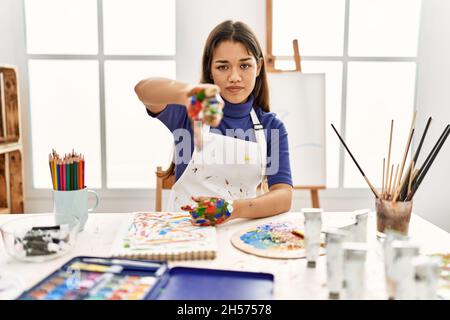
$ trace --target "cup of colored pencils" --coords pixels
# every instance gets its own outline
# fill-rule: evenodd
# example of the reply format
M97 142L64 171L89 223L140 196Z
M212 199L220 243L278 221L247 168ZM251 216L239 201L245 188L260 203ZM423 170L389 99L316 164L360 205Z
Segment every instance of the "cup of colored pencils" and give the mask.
M58 191L71 191L83 189L85 186L85 166L84 155L75 153L72 149L72 153L66 154L62 157L53 149L51 154L49 154L49 165L51 174L53 190Z
M88 189L85 185L85 163L83 155L75 153L73 149L71 154L66 154L62 157L53 149L49 157L49 163L53 186L53 199L55 219L58 217L73 216L77 218L80 225L79 231L83 230L89 214L95 210L99 204L99 195L93 190ZM95 196L95 204L92 208L88 206L88 196L89 192Z
M403 154L402 160L397 164L391 163L392 140L394 125L394 120L391 120L387 161L383 157L383 167L381 193L373 186L333 124L331 125L343 145L357 167L376 198L375 206L377 215L377 238L384 238L385 231L390 230L397 232L404 235L408 234L409 225L413 203L413 198L446 140L450 132L450 124L447 125L436 143L424 161L421 166L417 166L421 149L432 120L430 116L428 120L415 152L411 154L409 163L406 162L415 130L416 111L414 112L408 137Z

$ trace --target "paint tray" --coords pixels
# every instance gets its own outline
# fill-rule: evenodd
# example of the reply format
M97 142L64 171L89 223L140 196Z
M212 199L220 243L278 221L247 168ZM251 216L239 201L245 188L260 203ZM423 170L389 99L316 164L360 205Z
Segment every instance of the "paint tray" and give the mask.
M272 299L273 285L273 274L183 267L168 268L167 261L127 259L81 256L73 258L28 290L22 293L17 299L22 300L85 300L108 299L117 300L121 299L154 300L189 300L194 299L217 300L249 300Z

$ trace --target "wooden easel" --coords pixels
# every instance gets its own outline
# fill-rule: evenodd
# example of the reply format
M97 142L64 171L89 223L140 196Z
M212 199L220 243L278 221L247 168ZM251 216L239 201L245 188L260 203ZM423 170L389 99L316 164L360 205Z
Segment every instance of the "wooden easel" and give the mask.
M273 15L272 4L272 0L266 0L266 42L267 46L266 61L266 66L267 72L275 73L286 72L301 72L301 58L297 39L293 39L293 46L295 66L295 70L280 70L275 68L275 63L276 57L272 53L272 19ZM294 186L294 190L310 190L312 205L313 208L320 208L320 204L319 200L318 191L321 190L326 189L326 186L321 185L319 186Z

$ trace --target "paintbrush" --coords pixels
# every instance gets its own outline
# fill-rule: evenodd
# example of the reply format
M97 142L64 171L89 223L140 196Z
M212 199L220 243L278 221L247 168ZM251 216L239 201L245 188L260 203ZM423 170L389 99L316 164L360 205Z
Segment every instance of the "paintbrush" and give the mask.
M425 162L422 166L413 182L412 190L408 195L406 199L408 201L412 199L414 195L424 178L435 159L441 148L445 142L450 132L450 124L448 124L444 131L428 156Z
M360 172L369 186L371 190L377 198L380 198L380 196L368 179L356 160L344 141L332 123L331 125L332 127L335 132L343 145L347 151L350 155L352 159L358 168Z
M447 126L442 133L438 140L429 153L422 165L419 169L415 179L414 179L412 183L413 185L416 184L423 171L426 167L433 155L436 151L445 135L447 128L448 130L449 125L447 125Z
M392 171L391 174L389 170L390 168L390 161L391 155L392 141L393 131L394 121L392 118L391 123L390 130L390 134L388 152L387 164L386 171L386 188L385 186L386 193L385 198L388 198L389 196L389 191L388 187L389 179L390 175L392 175Z
M417 149L414 155L413 160L414 164L417 164L417 161L425 138L429 128L432 121L432 117L429 117ZM409 175L404 186L403 186L402 190L400 194L400 199L406 199L408 193L408 188L411 184L413 182L409 179L412 174L412 170L408 173Z
M122 259L115 259L93 258L83 258L82 260L83 262L92 263L96 263L112 265L130 266L148 268L158 268L162 265L160 263L148 262L130 260Z
M403 159L401 165L399 174L399 178L398 182L400 183L402 175L403 175L403 171L407 156L409 152L410 146L415 129L415 123L417 112L414 112L411 124L410 131L408 138L407 145L406 143ZM396 194L400 190L397 190L399 186L400 185L395 185L394 189Z
M304 234L300 231L296 230L292 230L291 233L301 238L302 239L304 239Z

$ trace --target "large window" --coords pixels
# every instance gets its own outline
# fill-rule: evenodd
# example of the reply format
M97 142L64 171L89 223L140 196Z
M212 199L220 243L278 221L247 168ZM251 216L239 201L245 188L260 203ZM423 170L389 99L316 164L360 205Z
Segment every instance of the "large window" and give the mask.
M176 78L175 61L175 0L24 0L31 121L33 188L51 188L48 164L48 155L53 148L62 153L75 149L86 156L86 185L92 188L152 188L156 185L154 171L157 165L165 166L170 162L172 136L158 120L148 117L143 106L134 93L134 85L141 79L152 76Z
M355 188L366 187L365 183L351 159L344 151L329 124L334 123L344 136L347 143L367 175L375 185L381 186L382 168L382 158L387 156L390 120L394 118L395 122L392 160L396 163L401 162L414 107L417 50L421 0L266 0L272 8L272 54L276 57L275 69L294 69L292 46L292 39L298 39L302 61L302 72L322 72L326 74L327 182L328 188Z

